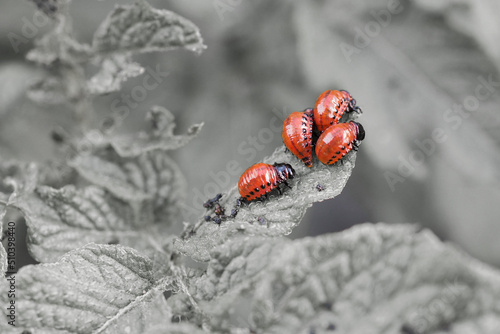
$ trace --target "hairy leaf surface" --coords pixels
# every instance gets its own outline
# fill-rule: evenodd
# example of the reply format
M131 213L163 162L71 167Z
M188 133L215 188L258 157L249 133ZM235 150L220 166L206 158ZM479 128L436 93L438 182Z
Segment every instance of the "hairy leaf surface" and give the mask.
M17 312L16 327L27 329L34 333L144 333L153 325L169 326L170 314L162 293L169 283L168 279L158 280L153 262L141 256L132 249L116 245L99 245L91 244L83 248L73 251L64 256L59 262L52 264L31 265L23 268L16 274L16 302ZM8 304L5 281L1 283L1 298L3 306Z
M82 155L75 158L70 164L75 167L79 174L90 182L106 189L118 198L128 201L137 202L146 201L152 205L155 219L159 221L168 221L177 215L179 210L178 204L185 195L186 182L177 164L164 152L159 150L148 152L136 157L124 158L119 156L111 147L100 151L93 155Z
M190 127L185 135L174 135L173 132L176 126L175 119L172 113L166 109L155 105L148 113L146 117L150 123L150 127L149 131L142 131L133 136L116 136L111 139L111 144L120 156L125 157L137 156L143 153L157 149L162 150L173 150L184 146L197 136L203 127L203 123L195 124Z
M205 47L198 29L192 22L174 13L167 10L161 10L153 8L145 1L139 0L134 5L116 6L115 8L97 30L94 36L93 46L96 51L103 54L118 52L137 52L166 51L171 49L182 48L197 52L201 52Z
M67 252L91 242L102 244L123 244L142 251L150 257L169 240L168 226L178 219L179 210L178 202L182 200L185 190L185 182L178 167L164 152L158 151L150 152L135 158L121 158L112 150L103 150L99 156L86 155L76 158L73 163L79 173L97 186L78 188L69 185L57 190L48 186L32 186L32 190L15 192L9 203L21 210L27 222L28 230L28 246L32 255L40 262L51 262L56 261Z
M92 242L101 244L118 243L138 249L150 256L153 252L156 245L160 243L156 238L164 225L153 224L152 214L141 205L132 205L113 196L105 190L99 187L92 186L81 189L69 186L58 189L40 185L33 193L20 197L12 204L21 210L26 220L28 228L28 245L30 252L35 259L41 262L55 262L63 255L69 251Z
M429 231L418 231L414 226L402 225L367 224L355 227L345 232L292 241L282 238L240 238L232 240L214 250L206 275L194 283L194 298L200 301L203 310L211 320L214 328L221 329L227 326L267 333L328 333L334 329L336 333L441 333L446 332L458 334L476 332L495 334L500 325L500 273L488 268L449 246L443 244Z

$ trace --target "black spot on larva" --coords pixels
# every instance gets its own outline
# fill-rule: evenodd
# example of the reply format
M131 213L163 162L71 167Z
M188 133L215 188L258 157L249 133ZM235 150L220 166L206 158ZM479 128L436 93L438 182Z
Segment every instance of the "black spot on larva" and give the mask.
M344 146L342 146L341 149L344 150L347 148Z
M337 155L341 153L342 152L338 151L336 153Z
M267 186L271 186L271 182L267 182Z
M308 131L306 129L302 129L302 132L305 133Z
M250 193L250 195L254 195L255 194L252 190Z
M308 145L308 143L304 143L306 144L303 146L307 147Z
M265 185L264 184L260 186L262 187L260 188L265 189Z
M304 126L307 126L307 123L306 122L302 122L303 127Z
M334 155L331 160L335 159L335 158L338 156Z
M333 125L333 121L332 122L331 120L330 125Z
M255 192L259 192L261 190L258 188L259 187L255 188Z
M250 198L250 195L246 195L247 198Z

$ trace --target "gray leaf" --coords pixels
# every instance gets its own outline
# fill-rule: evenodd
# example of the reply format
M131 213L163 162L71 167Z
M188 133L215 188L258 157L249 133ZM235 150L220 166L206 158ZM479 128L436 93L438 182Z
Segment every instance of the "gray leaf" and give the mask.
M153 207L155 216L164 221L178 214L178 205L185 195L186 182L177 164L162 151L153 151L145 153L137 157L123 158L117 155L113 149L106 149L95 155L80 155L70 163L78 172L82 176L90 182L105 188L117 197L126 201L134 201L138 202L148 200Z
M120 90L123 81L124 83L128 78L135 77L143 73L144 69L137 63L131 61L129 56L125 55L118 55L116 54L101 60L101 70L88 81L87 85L90 94L101 95Z
M116 6L114 10L106 19L97 30L94 36L93 42L93 46L96 51L102 54L118 52L139 52L165 51L178 48L184 48L199 53L205 48L198 28L190 21L172 12L153 8L145 1L139 0L134 5Z
M50 66L59 63L79 66L77 64L86 61L90 58L92 51L89 45L80 43L73 38L71 29L71 25L67 24L66 18L61 18L53 30L43 36L39 39L35 41L35 47L31 50L29 52L26 57L29 60L45 66Z
M283 195L277 196L272 196L264 202L253 201L248 205L243 205L235 218L229 218L218 225L213 222L206 222L202 219L197 224L187 226L183 238L175 241L175 245L179 251L188 255L199 261L208 261L210 250L236 235L254 235L281 236L291 233L294 227L299 224L307 209L315 202L319 202L333 198L340 194L351 174L354 165L356 153L351 151L342 161L330 166L324 165L315 158L314 167L308 168L282 146L275 151L270 157L264 159L264 163L271 164L275 162L288 163L292 165L296 172L296 177L288 182L292 189L284 189ZM226 215L229 215L237 199L241 197L236 186L224 195L220 202L225 209ZM317 189L318 183L323 187L323 192Z
M170 314L162 293L169 283L168 279L156 280L154 266L150 260L141 256L132 249L116 245L99 245L91 244L83 248L73 251L65 256L57 263L25 266L15 275L16 285L17 328L24 328L37 333L139 333L147 331L153 324L167 326L170 322ZM7 305L7 285L2 281L0 298L3 305Z
M227 326L252 329L257 332L274 333L327 333L333 328L336 333L382 333L386 334L417 333L440 333L444 331L458 334L475 332L496 333L500 325L500 274L447 245L443 245L430 231L417 231L415 227L407 225L366 224L355 227L345 232L292 241L286 239L242 238L232 240L214 250L205 276L196 280L193 297L199 301L215 329L224 330Z
M146 117L149 121L151 125L150 131L144 131L132 136L116 136L111 139L111 144L120 156L125 157L137 156L143 153L157 149L164 150L173 150L184 146L197 136L203 126L203 123L197 124L190 127L185 135L174 135L175 123L175 119L171 112L164 108L155 105L148 113Z
M28 245L30 252L35 259L41 262L55 262L63 255L69 251L83 246L91 242L102 244L113 243L120 243L142 251L150 256L154 253L156 244L161 244L160 240L155 240L162 226L153 224L154 219L146 213L141 206L135 206L114 197L102 188L90 186L79 190L70 185L60 189L43 186L39 186L34 193L19 197L10 204L21 210L25 217L28 228Z

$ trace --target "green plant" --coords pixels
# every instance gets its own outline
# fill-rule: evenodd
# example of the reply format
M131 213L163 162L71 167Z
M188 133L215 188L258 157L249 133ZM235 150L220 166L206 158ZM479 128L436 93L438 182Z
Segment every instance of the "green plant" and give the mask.
M500 275L440 241L429 232L410 225L365 224L345 232L292 241L284 237L300 222L306 210L314 203L335 197L342 191L354 167L356 152L350 153L342 164L306 168L281 147L263 161L292 163L298 174L285 193L266 202L243 206L235 218L229 218L219 225L202 220L186 225L180 237L170 232L181 224L180 205L186 189L181 169L168 155L169 151L181 148L197 135L203 124L192 126L185 135L175 135L173 114L161 107L154 107L147 115L151 130L128 136L113 135L113 123L98 129L92 128L92 97L118 90L125 79L142 74L142 67L130 59L136 53L182 48L198 52L204 48L198 27L176 14L152 8L142 0L133 5L117 7L97 30L91 45L75 41L65 6L51 7L49 14L54 21L54 29L40 40L27 58L49 69L52 76L44 78L29 91L30 96L38 101L65 103L72 108L78 125L70 135L62 138L60 160L50 164L2 163L2 216L7 207L17 208L27 221L29 251L40 264L23 267L15 276L16 327L9 326L7 317L0 324L3 333L201 333L209 332L224 333L439 333L446 329L455 333L467 333L474 327L486 333L494 333L500 325ZM235 186L223 194L220 204L229 209L240 195ZM9 280L0 285L2 306L11 304ZM99 67L98 73L88 79L86 70L90 63ZM1 247L1 262L5 270L7 255ZM201 267L193 265L190 259L207 264Z

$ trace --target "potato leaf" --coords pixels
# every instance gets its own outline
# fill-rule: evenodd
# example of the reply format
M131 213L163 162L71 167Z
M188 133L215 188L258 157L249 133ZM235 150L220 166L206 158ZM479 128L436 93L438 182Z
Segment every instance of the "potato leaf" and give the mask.
M117 245L99 245L91 244L83 248L68 253L56 263L25 266L15 275L16 287L16 327L20 332L24 329L34 333L140 333L145 332L154 325L167 327L170 322L170 314L162 293L170 283L171 277L158 280L153 262L129 248ZM0 288L2 305L8 305L7 283L3 279Z
M186 182L177 164L164 152L159 150L148 152L136 157L121 158L111 147L100 151L93 155L80 155L69 163L75 168L79 174L90 182L106 189L118 198L127 201L135 202L148 201L153 208L154 216L157 221L169 222L180 213L178 205L185 195Z
M495 334L500 326L500 273L479 263L450 246L442 244L429 230L418 231L415 226L403 225L366 224L357 226L345 232L292 241L287 239L251 238L236 238L214 250L205 276L193 282L193 297L200 303L214 330L249 329L255 332L276 333L369 333L400 334L404 333L433 334L446 332L458 334L476 332Z
M129 246L142 251L147 255L152 255L165 237L165 232L161 239L156 238L164 225L153 224L152 212L140 205L132 205L122 200L118 199L102 188L93 186L81 189L69 186L58 189L40 185L33 193L19 197L10 204L21 210L26 220L28 228L28 245L30 252L35 259L41 262L54 262L67 252L92 242L101 244L118 243Z
M260 202L256 201L241 206L235 218L228 218L218 225L211 221L207 222L202 218L199 223L186 226L183 238L175 241L176 249L190 256L199 261L208 261L210 250L233 237L239 235L249 236L254 235L279 236L291 233L294 227L298 225L306 211L314 202L318 202L333 198L340 194L351 174L354 165L356 153L351 151L342 161L330 166L323 165L315 158L314 167L308 168L282 146L269 157L263 160L267 163L281 162L291 164L296 172L295 179L287 181L291 189L284 188L283 196L271 196L268 200ZM236 186L222 196L220 203L225 208L226 216L230 215L236 201L240 196ZM321 185L324 190L318 190L317 185Z
M174 135L173 132L176 126L175 119L172 113L166 109L155 105L148 113L146 117L150 124L150 130L140 132L132 136L130 135L116 136L111 139L111 144L120 156L125 157L137 156L143 153L157 149L162 150L172 150L177 149L185 145L198 135L202 128L204 123L196 124L192 125L184 135Z
M132 5L116 6L114 10L109 15L97 30L94 36L93 43L93 47L97 52L102 54L130 52L138 53L156 51L165 51L178 48L184 48L199 53L205 48L198 28L190 21L172 12L153 8L145 0L140 0Z

